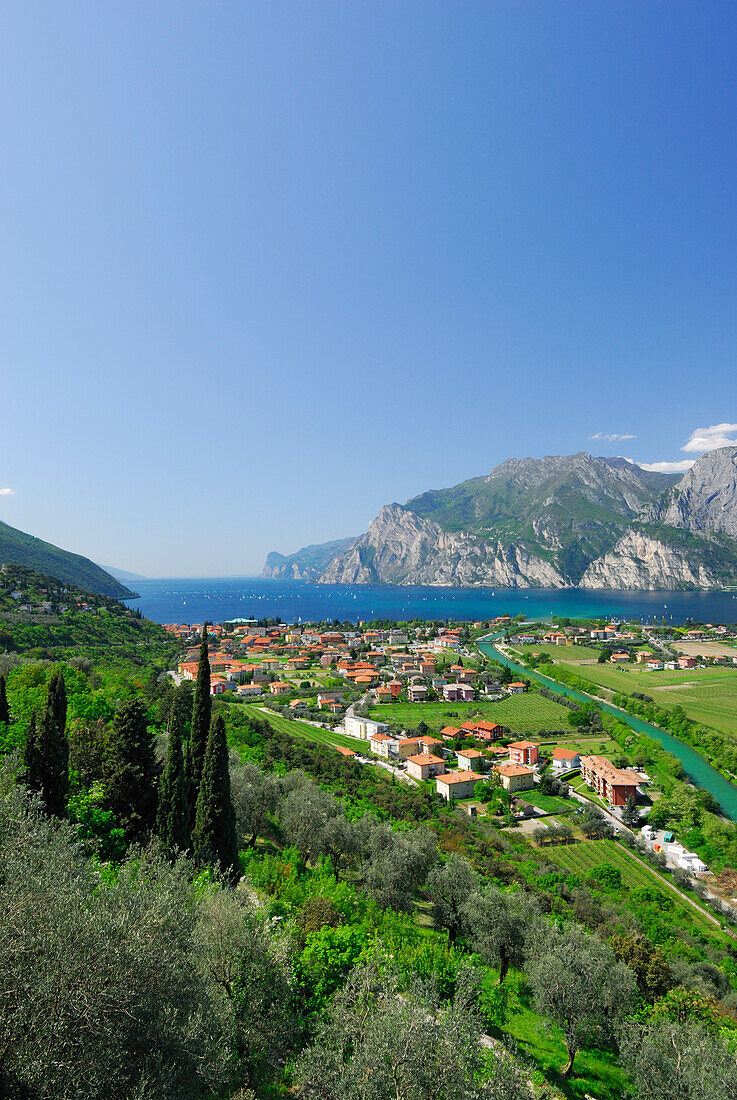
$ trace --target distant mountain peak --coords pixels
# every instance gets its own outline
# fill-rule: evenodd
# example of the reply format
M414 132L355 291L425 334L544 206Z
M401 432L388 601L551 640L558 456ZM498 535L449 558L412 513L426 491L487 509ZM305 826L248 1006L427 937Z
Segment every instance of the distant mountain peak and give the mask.
M405 502L383 506L365 534L341 547L335 544L307 548L287 560L290 575L332 583L370 583L625 588L716 587L737 581L737 447L703 456L685 477L648 471L622 457L593 456L584 450L575 454L505 460L488 473L445 489L432 489Z

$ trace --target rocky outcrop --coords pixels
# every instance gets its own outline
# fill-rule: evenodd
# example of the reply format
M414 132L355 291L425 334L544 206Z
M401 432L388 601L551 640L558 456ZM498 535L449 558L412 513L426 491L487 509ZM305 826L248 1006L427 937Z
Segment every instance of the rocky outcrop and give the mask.
M566 587L566 581L550 563L518 544L505 547L499 540L487 541L475 535L447 532L432 520L424 519L396 503L381 509L366 534L357 540L350 549L334 559L320 578L323 583L363 584L370 583L421 585L528 587Z
M579 587L590 589L644 589L648 590L689 589L721 587L721 581L701 563L691 563L687 553L649 535L630 529L618 541L613 549L590 564L579 581Z
M407 502L385 506L362 537L309 547L290 557L270 554L263 575L331 583L417 585L630 589L714 588L737 584L737 448L726 448L702 456L676 485L671 476L646 471L622 458L595 458L588 453L504 462L486 475L447 489L431 490Z
M708 532L721 532L737 539L737 448L729 447L719 449L701 456L659 505L649 511L655 521L677 528L699 533Z

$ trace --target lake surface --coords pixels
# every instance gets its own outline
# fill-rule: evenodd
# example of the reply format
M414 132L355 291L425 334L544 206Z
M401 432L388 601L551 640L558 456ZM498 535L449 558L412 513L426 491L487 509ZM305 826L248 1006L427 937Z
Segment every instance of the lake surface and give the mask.
M152 579L130 582L141 598L127 603L140 609L145 616L160 623L209 621L219 622L238 617L277 618L287 622L323 620L430 619L485 620L504 614L541 618L555 614L579 618L606 616L681 624L690 618L699 622L737 623L737 592L651 592L481 588L467 589L413 586L409 587L329 585L248 577Z
M666 750L681 760L686 773L695 785L709 791L718 802L725 816L737 822L737 787L712 766L693 748L666 731L639 718L628 714L619 709L597 700L597 704L605 711L613 715L636 731L646 735L661 743ZM491 640L479 642L479 647L485 655L534 680L555 692L582 703L591 702L589 697L538 672L527 668L511 660L497 650Z

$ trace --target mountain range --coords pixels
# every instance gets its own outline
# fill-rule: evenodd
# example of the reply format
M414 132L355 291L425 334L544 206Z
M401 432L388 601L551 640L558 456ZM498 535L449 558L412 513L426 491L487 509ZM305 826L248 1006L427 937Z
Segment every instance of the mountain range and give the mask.
M0 521L0 565L11 564L22 566L73 585L85 591L117 599L131 598L134 593L103 569L87 558L58 547L12 527Z
M595 457L587 453L506 461L486 474L447 489L428 491L402 504L385 505L362 536L307 547L291 555L269 554L261 576L300 579L323 583L624 589L706 589L737 585L737 447L726 447L703 455L684 476L650 472L622 458Z

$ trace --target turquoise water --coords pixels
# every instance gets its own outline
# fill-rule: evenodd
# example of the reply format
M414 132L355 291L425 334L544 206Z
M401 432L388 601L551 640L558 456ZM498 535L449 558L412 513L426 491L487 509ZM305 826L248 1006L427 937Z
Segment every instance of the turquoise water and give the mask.
M660 742L666 750L680 759L687 774L694 784L709 791L719 803L725 816L737 821L737 787L703 759L697 751L662 729L607 704L600 703L601 708L627 724L633 729ZM527 677L543 684L551 690L580 702L590 702L589 697L550 678L510 660L498 651L491 642L480 642L479 647L485 655L502 663L514 671L523 673Z
M504 614L541 618L556 614L579 618L611 616L648 622L665 620L671 624L687 621L737 623L737 592L628 592L542 589L466 589L413 586L409 587L326 585L294 581L279 581L248 577L225 578L190 578L145 580L134 582L140 598L130 603L156 622L219 622L236 617L277 617L287 622L331 620L383 619L446 619L469 620L488 619Z

